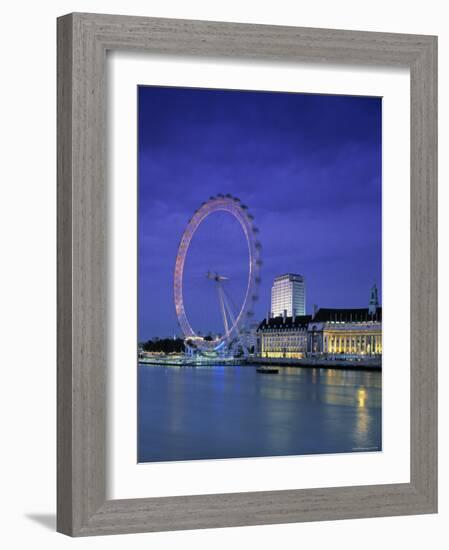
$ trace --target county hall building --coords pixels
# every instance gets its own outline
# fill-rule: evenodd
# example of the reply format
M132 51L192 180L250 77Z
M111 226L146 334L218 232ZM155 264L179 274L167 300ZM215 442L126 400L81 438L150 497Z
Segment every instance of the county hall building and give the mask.
M274 316L270 313L260 324L257 330L258 338L258 352L262 357L273 358L335 357L348 359L370 356L380 356L382 352L382 308L378 305L377 288L373 286L368 307L353 309L322 308L315 310L313 315L288 315L286 310L280 315Z

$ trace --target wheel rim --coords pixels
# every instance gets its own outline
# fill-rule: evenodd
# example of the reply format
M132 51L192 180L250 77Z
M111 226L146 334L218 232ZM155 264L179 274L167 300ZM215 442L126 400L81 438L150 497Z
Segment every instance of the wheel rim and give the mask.
M259 272L261 265L261 246L256 237L257 229L254 225L254 218L249 212L246 206L241 204L239 199L229 196L219 196L211 198L200 206L189 221L182 235L177 254L174 273L174 302L179 325L186 340L193 340L202 349L216 349L233 336L246 330L246 325L254 315L253 306L257 299L257 287L260 281ZM223 210L234 216L241 225L247 242L249 259L249 269L245 295L241 308L227 335L208 341L200 337L192 328L185 311L183 296L183 279L185 262L192 238L200 225L209 215Z

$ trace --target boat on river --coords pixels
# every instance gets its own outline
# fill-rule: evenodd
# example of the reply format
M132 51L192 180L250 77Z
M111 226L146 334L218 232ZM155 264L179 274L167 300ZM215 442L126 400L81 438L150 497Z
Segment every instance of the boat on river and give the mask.
M260 367L256 369L258 373L265 374L275 374L279 373L279 369L274 367Z

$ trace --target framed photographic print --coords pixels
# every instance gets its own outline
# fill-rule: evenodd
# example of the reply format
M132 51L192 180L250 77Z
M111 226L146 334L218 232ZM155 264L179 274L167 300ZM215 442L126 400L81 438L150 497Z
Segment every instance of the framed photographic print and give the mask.
M75 536L429 513L437 511L437 416L436 297L437 66L436 37L72 13L58 20L58 531Z

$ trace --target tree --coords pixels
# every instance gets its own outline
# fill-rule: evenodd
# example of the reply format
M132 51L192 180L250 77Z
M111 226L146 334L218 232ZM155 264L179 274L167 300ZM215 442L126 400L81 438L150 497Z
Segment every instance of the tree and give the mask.
M185 351L184 343L183 339L178 338L174 339L169 338L161 339L157 339L149 340L142 344L142 349L147 352L152 352L173 353L180 353Z

